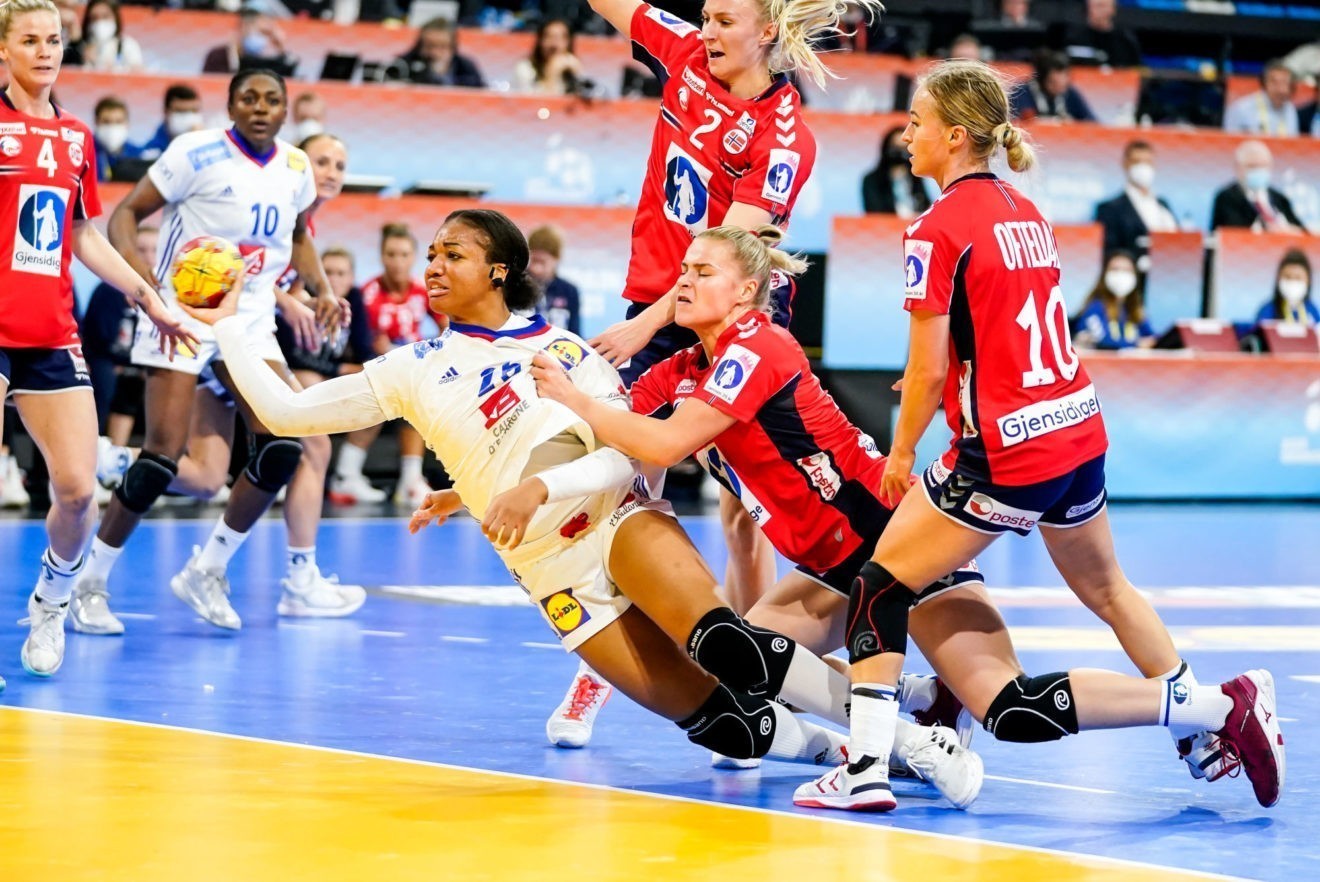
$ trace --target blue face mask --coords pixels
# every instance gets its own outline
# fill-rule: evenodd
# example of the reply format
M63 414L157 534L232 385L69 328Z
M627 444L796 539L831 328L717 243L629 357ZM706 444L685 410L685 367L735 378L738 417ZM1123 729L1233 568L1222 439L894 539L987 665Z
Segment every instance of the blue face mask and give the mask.
M1248 170L1245 176L1245 185L1247 190L1253 192L1267 189L1270 183L1271 175L1270 169L1266 167L1256 167Z
M262 56L267 53L267 40L262 34L253 33L244 37L241 46L243 55Z

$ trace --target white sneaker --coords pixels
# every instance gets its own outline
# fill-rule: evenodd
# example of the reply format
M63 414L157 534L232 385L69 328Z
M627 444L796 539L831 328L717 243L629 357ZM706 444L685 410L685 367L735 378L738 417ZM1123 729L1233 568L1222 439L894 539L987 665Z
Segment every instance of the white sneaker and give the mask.
M114 445L108 437L99 436L97 440L97 454L96 477L99 485L107 489L112 489L120 484L132 461L131 451L125 447Z
M109 593L104 579L83 577L76 582L69 606L69 613L74 629L81 633L97 635L122 635L125 629L123 623L113 614L108 605Z
M388 493L375 487L361 474L345 476L336 474L331 478L328 496L332 504L341 505L372 504L384 502Z
M874 757L865 756L855 763L840 765L817 779L799 786L794 793L794 804L802 807L829 808L852 811L886 812L895 809L897 804L889 782L888 766Z
M30 632L21 649L21 663L27 672L35 676L48 677L57 672L63 661L65 640L64 623L69 604L51 604L38 599L35 591L28 600L28 613Z
M7 460L3 475L0 475L0 507L9 508L27 508L30 503L30 496L24 485L24 474L18 467L15 459L11 455Z
M396 506L402 507L411 511L421 506L432 489L424 478L420 478L407 484L400 483L393 494L392 501Z
M93 487L94 501L99 509L103 509L108 506L113 497L113 490L105 487L98 483Z
M3 692L6 687L6 684L4 678L0 676L0 692Z
M206 500L204 504L219 507L225 507L230 499L232 488L227 484L220 487L215 494Z
M729 770L747 770L760 768L763 759L757 757L742 759L726 756L712 751L710 764L712 769Z
M282 593L276 609L279 615L293 617L346 617L357 611L365 603L366 593L362 585L339 585L337 576L324 577L317 568L313 577L305 586L295 586L293 580L286 578L281 580Z
M241 620L230 604L228 598L230 587L224 572L217 570L201 570L195 563L201 552L200 547L194 546L194 552L182 571L172 577L170 584L173 593L204 619L217 627L233 630L241 629Z
M596 716L612 694L613 688L609 683L588 671L579 671L566 695L547 722L546 733L551 744L563 748L582 748L590 741Z
M924 728L906 747L908 767L920 777L931 784L958 809L964 810L974 802L982 787L984 775L983 762L977 754L962 746L955 731L945 726Z
M1235 777L1241 765L1240 759L1230 751L1226 750L1218 737L1208 732L1202 732L1193 736L1174 740L1180 757L1186 762L1189 772L1194 779L1204 779L1211 783L1227 775Z

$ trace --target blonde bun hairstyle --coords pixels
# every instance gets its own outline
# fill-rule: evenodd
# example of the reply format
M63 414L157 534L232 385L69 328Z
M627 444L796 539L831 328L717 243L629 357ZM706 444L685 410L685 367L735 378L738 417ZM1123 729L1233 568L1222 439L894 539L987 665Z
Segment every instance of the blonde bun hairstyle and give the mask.
M963 59L951 59L940 63L922 78L920 86L930 97L942 121L949 126L961 126L968 132L973 157L988 163L998 149L1004 148L1009 168L1016 172L1025 172L1034 166L1036 159L1035 152L1022 129L1012 123L1008 93L1012 83L983 62Z

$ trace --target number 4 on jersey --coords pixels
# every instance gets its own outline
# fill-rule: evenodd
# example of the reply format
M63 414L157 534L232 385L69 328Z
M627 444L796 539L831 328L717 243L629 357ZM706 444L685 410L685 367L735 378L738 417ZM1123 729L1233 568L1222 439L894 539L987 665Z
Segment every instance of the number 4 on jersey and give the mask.
M1065 382L1071 381L1078 371L1080 363L1071 342L1063 295L1060 287L1054 286L1044 309L1043 319L1037 308L1034 291L1029 293L1027 300L1016 318L1017 324L1029 332L1028 351L1031 369L1022 373L1022 386L1027 389L1056 383L1056 371L1044 365L1042 322L1049 337L1055 366Z
M42 140L41 145L36 163L39 168L45 169L49 177L54 177L58 169L58 164L54 156L53 145L51 139L47 138Z

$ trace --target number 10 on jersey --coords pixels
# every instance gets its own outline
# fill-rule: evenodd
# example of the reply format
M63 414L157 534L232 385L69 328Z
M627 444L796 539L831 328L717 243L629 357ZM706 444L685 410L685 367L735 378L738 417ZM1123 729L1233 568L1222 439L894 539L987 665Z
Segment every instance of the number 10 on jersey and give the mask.
M1022 373L1022 388L1030 388L1056 383L1056 372L1044 363L1044 335L1048 334L1054 364L1064 381L1071 381L1078 372L1080 361L1072 345L1065 305L1061 288L1056 285L1051 291L1042 314L1038 309L1034 291L1030 293L1016 319L1017 324L1028 332L1028 352L1031 369Z
M261 236L270 237L275 234L279 226L279 208L274 205L263 205L258 203L252 205L250 210L253 218L253 224L250 235L256 237Z

